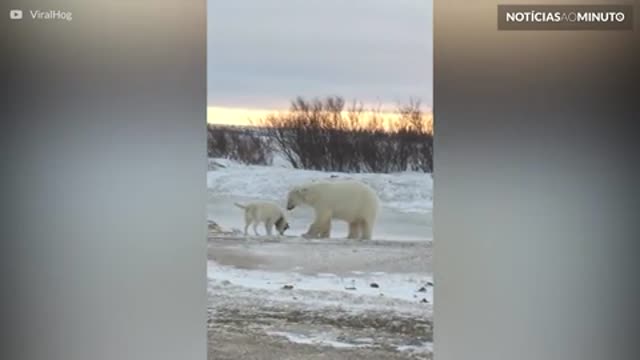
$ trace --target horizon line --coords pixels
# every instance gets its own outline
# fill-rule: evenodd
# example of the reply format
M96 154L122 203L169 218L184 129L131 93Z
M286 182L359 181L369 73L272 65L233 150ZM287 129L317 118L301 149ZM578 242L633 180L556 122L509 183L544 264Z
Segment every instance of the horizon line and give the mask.
M235 107L213 106L207 105L207 124L218 125L255 126L259 126L258 121L272 115L274 115L291 112L289 108L285 109L252 108L242 107ZM400 115L397 109L381 108L364 108L362 114L371 114L378 113L387 121L397 118ZM423 109L423 113L429 115L433 118L433 112L432 108ZM342 111L343 115L348 113L348 109Z

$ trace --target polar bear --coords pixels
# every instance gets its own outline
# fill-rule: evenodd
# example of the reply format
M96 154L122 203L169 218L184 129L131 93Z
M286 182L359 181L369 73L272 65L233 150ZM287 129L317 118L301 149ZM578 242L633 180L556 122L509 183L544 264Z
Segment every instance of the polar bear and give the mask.
M373 189L366 184L353 180L336 180L334 181L321 181L304 184L292 188L288 194L287 205L287 210L293 210L296 206L304 204L312 207L315 211L315 220L310 226L308 232L302 236L309 237L318 237L325 238L330 236L331 220L336 219L346 221L349 225L348 239L371 239L373 227L376 220L379 207L379 198Z

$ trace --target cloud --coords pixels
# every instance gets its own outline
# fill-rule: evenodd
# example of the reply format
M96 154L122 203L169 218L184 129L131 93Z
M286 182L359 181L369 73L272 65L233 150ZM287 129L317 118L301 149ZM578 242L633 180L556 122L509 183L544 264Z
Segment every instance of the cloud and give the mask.
M407 101L409 97L419 98L428 106L432 105L433 59L432 2L421 0L270 0L208 0L208 104L212 106L275 108L287 107L292 98L299 95L308 97L340 94L348 99L356 98L369 103L394 104L399 101Z

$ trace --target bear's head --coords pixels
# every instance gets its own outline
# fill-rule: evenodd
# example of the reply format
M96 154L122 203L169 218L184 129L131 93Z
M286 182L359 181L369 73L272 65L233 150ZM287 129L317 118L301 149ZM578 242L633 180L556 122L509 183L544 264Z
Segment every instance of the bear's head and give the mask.
M295 208L295 207L308 201L308 188L304 187L295 187L288 193L287 204L287 210L291 210Z

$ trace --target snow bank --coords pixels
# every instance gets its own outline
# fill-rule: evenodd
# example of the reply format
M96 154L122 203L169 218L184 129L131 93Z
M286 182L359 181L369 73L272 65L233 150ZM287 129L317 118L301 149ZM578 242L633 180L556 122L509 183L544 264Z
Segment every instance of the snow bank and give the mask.
M294 169L281 162L273 166L244 165L227 159L210 159L207 177L207 187L218 195L248 198L265 199L282 202L291 187L303 183L315 180L329 179L334 176L359 180L371 186L378 194L383 206L403 212L413 212L422 213L431 212L433 205L433 181L431 175L421 172L406 172L390 174L373 174L369 173L353 174Z

